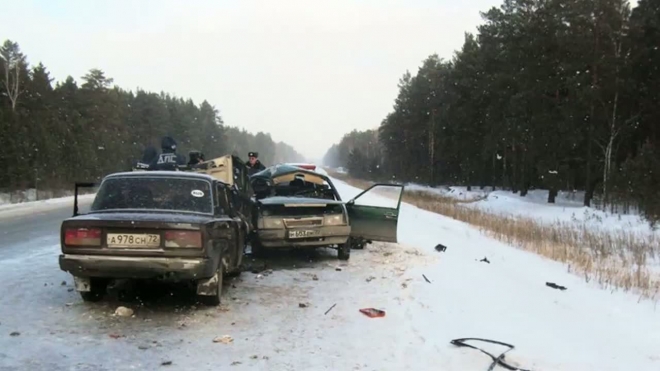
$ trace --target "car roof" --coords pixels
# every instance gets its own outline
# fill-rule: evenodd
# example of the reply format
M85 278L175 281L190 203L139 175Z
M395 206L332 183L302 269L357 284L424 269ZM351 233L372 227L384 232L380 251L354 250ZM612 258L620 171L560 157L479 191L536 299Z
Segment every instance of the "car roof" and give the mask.
M180 171L168 171L158 170L156 171L135 171L114 173L106 176L104 179L124 178L151 178L155 177L170 178L182 178L202 180L210 181L211 183L217 179L209 175L203 173Z

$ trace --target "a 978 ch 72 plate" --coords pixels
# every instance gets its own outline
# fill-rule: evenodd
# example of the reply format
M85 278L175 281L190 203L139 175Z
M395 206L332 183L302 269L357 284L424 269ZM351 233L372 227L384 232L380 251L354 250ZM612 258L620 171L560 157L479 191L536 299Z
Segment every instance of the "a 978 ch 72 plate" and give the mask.
M107 243L108 247L160 247L160 235L156 234L136 234L114 233L107 233Z
M303 238L314 237L319 235L319 231L317 230L289 230L289 238Z

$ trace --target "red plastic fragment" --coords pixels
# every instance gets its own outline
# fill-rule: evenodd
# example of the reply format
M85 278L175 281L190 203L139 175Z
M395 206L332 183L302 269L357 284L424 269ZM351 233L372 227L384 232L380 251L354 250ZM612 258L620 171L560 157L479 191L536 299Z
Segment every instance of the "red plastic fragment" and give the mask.
M373 308L365 308L358 310L362 313L366 315L371 318L384 317L385 315L385 311Z

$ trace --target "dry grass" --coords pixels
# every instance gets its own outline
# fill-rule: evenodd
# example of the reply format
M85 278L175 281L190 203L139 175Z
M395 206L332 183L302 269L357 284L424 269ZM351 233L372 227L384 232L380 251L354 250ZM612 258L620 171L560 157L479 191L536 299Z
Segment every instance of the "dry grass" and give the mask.
M543 256L567 265L569 271L582 276L588 282L594 282L605 288L618 289L639 294L641 298L657 300L660 292L660 276L650 268L650 262L660 254L660 242L655 235L642 235L631 232L594 231L586 226L574 223L541 223L529 218L506 216L491 213L465 205L477 200L460 200L450 197L422 191L405 191L403 201L425 210L441 214L477 227L480 231L505 243ZM328 172L334 177L362 189L368 188L373 182L351 178L343 174Z

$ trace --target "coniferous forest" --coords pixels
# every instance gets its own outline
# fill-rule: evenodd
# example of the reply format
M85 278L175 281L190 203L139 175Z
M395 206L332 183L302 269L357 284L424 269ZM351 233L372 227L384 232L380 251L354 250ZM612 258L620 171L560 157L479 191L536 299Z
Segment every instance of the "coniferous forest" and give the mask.
M125 90L113 84L113 79L99 69L92 69L78 81L70 76L57 83L43 64L30 65L27 56L22 52L18 43L8 40L0 46L0 167L0 193L31 189L55 191L72 189L74 181L96 180L112 172L130 170L133 162L140 158L146 146L152 145L160 149L160 139L167 134L178 142L178 152L186 156L189 150L201 150L207 158L233 153L246 161L247 151L258 151L262 162L267 165L289 161L301 161L303 157L287 144L273 141L270 134L260 132L255 134L224 124L218 109L206 101L198 103L166 93L156 93L140 90L134 92Z
M660 219L660 43L660 0L640 0L634 8L623 0L506 0L501 6L482 13L483 21L476 34L466 33L463 47L449 60L433 55L424 60L416 73L405 72L398 82L399 92L391 112L385 116L377 129L347 133L339 143L330 148L324 159L327 165L346 167L353 176L374 179L390 179L434 185L462 185L507 189L525 196L530 189L548 189L548 202L553 202L559 190L585 190L584 204L625 211L635 208L652 221Z

